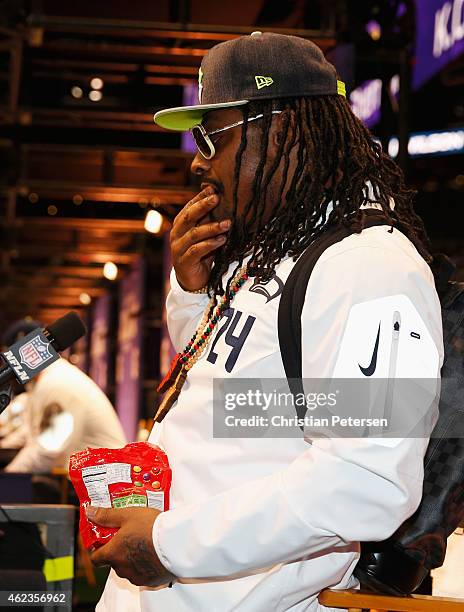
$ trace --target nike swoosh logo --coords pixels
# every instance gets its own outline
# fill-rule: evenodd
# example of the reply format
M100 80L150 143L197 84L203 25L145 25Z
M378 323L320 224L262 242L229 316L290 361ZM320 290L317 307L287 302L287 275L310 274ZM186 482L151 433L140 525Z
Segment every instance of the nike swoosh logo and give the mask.
M372 375L375 371L377 362L377 358L379 342L380 334L380 328L381 324L379 322L379 326L376 339L374 348L370 364L365 368L358 363L359 368L364 375L368 377Z

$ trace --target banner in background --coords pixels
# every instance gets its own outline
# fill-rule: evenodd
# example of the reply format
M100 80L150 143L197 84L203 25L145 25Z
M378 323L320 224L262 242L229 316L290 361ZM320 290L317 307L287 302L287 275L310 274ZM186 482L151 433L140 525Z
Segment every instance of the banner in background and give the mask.
M122 280L119 287L119 317L117 347L116 378L116 409L124 431L129 441L136 441L140 409L142 376L141 371L143 332L143 309L145 296L144 291L144 261L140 257L130 271Z
M411 157L428 156L436 156L460 154L464 154L464 129L451 130L442 130L434 132L428 132L412 133L409 138L408 147L408 152ZM388 147L388 153L393 158L397 157L399 150L399 142L397 137L393 137L389 140Z
M103 295L95 303L92 312L90 362L89 375L104 392L108 395L109 387L109 367L110 345L110 337L111 295Z
M351 105L354 113L368 128L372 128L380 119L381 115L382 79L367 80L353 90L349 96Z
M190 85L185 85L183 89L183 106L188 106L195 105L199 103L198 91L198 86L195 82ZM191 133L188 131L182 133L181 140L181 147L182 151L192 153L196 153L197 149Z
M464 0L416 0L416 38L415 61L413 76L413 88L417 88L430 78L464 51Z
M78 367L85 373L87 374L89 370L89 355L90 333L90 311L87 309L79 314L88 331L79 339L73 344L71 353L71 362Z

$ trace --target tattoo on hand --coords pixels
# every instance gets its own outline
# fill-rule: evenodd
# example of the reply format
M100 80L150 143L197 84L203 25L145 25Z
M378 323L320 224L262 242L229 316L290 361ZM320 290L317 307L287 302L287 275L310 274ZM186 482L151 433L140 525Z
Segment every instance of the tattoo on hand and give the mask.
M140 576L144 583L148 586L150 582L157 581L160 577L160 573L154 562L153 545L141 539L131 539L126 537L124 541L126 550L127 558L134 572Z

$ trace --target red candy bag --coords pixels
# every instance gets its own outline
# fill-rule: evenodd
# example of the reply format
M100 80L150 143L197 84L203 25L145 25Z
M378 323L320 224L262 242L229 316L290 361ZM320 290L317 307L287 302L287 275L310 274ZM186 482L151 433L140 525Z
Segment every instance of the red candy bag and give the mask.
M80 530L84 546L91 551L107 543L116 532L118 528L109 528L97 525L88 520L85 514L85 508L89 505L108 508L148 507L163 511L169 509L169 492L172 475L166 454L158 447L146 442L131 443L120 449L97 448L71 454L69 466L69 475L80 501Z

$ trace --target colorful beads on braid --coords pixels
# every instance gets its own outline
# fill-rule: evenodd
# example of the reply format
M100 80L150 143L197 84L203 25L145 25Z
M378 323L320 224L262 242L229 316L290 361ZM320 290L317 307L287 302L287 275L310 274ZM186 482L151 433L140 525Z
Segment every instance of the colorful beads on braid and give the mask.
M189 342L181 353L179 358L185 369L188 370L196 363L206 348L209 340L218 322L226 309L225 296L223 296L220 303L216 307L213 312L211 318L208 317L214 298L210 300L200 323L196 331L193 335ZM230 296L233 298L248 278L245 265L236 272L236 274L231 283Z

